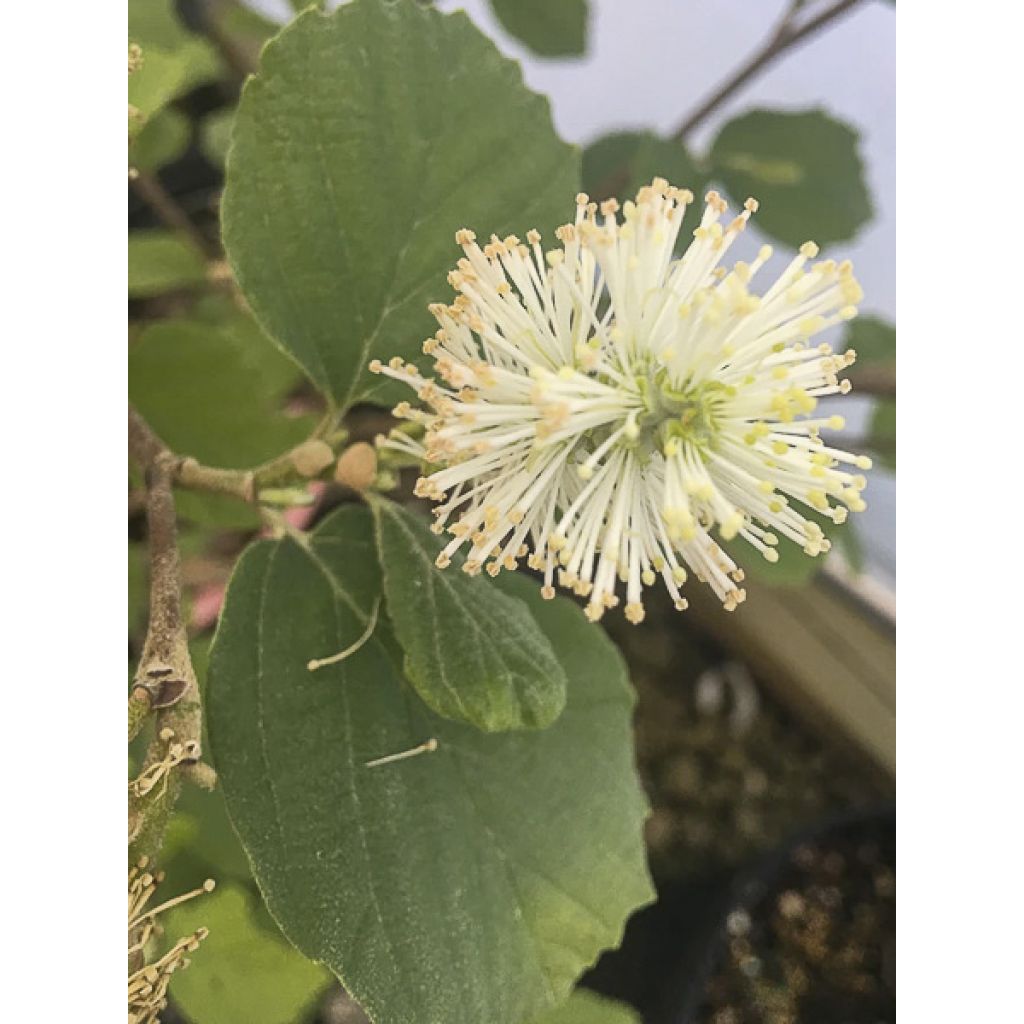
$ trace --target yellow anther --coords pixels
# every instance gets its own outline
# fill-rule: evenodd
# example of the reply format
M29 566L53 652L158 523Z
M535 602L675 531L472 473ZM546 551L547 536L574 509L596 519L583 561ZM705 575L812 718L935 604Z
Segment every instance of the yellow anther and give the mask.
M735 538L743 524L744 520L742 513L736 511L720 524L719 532L724 540L730 540Z
M819 315L805 318L800 322L799 329L802 336L807 338L821 330L826 324L825 318Z

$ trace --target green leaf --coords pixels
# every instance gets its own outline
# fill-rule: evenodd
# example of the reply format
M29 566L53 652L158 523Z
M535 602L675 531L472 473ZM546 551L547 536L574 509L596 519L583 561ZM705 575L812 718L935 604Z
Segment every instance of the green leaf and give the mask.
M160 322L147 328L129 351L129 397L160 437L176 452L194 457L205 464L227 468L249 468L275 457L306 438L314 425L314 417L286 417L280 408L296 380L296 370L251 321L240 318L225 326L177 321ZM223 526L252 526L257 519L252 508L228 496L180 493L175 497L182 517Z
M128 9L128 38L142 45L155 45L171 51L187 42L190 35L178 18L175 9L175 0L129 0Z
M187 78L187 66L185 60L177 54L165 52L151 46L144 51L141 67L128 77L128 102L138 111L138 115L129 118L129 138L136 136L147 122L179 93Z
M234 880L255 890L255 885L245 853L229 819L222 790L208 791L197 786L184 786L181 791L168 827L161 853L161 869L165 871L164 893L184 892L201 886L206 878L214 878L219 884L227 880ZM189 641L189 653L204 701L212 636L205 633ZM179 541L179 546L186 549L196 538L186 533ZM210 747L205 721L201 743L205 751Z
M272 341L248 312L241 309L235 300L222 293L203 295L192 309L196 324L211 325L233 337L235 345L245 353L246 360L258 369L275 401L286 397L302 385L305 377L298 365Z
M161 866L166 872L166 891L185 891L200 886L208 876L222 881L228 878L251 884L251 872L242 847L230 824L220 789L210 792L191 785L183 788L170 823L161 853Z
M234 108L227 107L214 112L204 119L200 128L200 145L203 153L210 162L216 166L223 166L226 158L235 112Z
M822 244L851 239L873 214L858 147L858 135L853 128L818 109L795 113L758 109L726 123L711 147L712 176L721 181L737 205L752 195L762 204L754 220L760 229L794 248L811 238Z
M493 12L505 30L528 47L535 54L545 57L579 56L585 53L588 16L587 0L491 0Z
M239 283L261 323L298 361L318 386L344 406L371 395L382 403L400 396L404 390L367 372L372 357L422 360L421 341L436 329L425 309L429 301L450 297L445 275L458 253L452 234L465 225L485 235L549 227L569 217L578 183L578 153L555 136L547 101L523 87L520 67L502 56L461 11L447 16L413 3L355 0L329 15L307 10L265 46L260 73L248 81L239 106L227 168L223 213L225 244Z
M873 453L877 455L881 463L889 469L896 470L896 403L894 399L882 399L876 402L870 425L867 444Z
M675 186L692 190L699 203L707 179L683 145L673 140L663 139L649 132L619 132L604 136L587 146L583 153L582 164L583 189L597 202L613 196L621 200L632 198L640 187L650 183L655 176L662 176Z
M170 52L176 50L200 38L187 29L176 13L176 0L129 0L128 9L128 38L144 47L155 46Z
M283 23L269 18L245 3L232 3L220 11L220 23L224 32L228 33L233 40L249 50L255 47L254 58L265 41L280 30ZM296 13L300 10L310 6L313 1L298 0L295 6Z
M290 366L265 338L255 332L247 336L237 331L184 321L168 321L149 326L129 352L129 396L153 428L175 451L211 465L232 468L252 467L277 455L306 438L313 424L313 417L285 417L279 410L293 379Z
M583 988L577 988L566 1002L533 1021L532 1024L642 1024L640 1016L630 1007L625 1004L600 996Z
M620 941L626 916L653 896L644 861L642 826L647 807L634 772L631 728L633 697L616 647L566 599L543 602L535 583L509 573L493 582L507 594L526 601L561 662L569 681L567 709L549 729L491 734L438 717L425 706L401 677L401 656L384 613L369 641L346 660L310 673L306 661L344 649L362 634L382 587L371 516L363 507L346 506L326 520L304 546L290 538L250 546L234 570L211 657L208 705L211 745L232 820L245 846L268 907L290 939L309 956L327 963L375 1020L391 1024L462 1020L506 1024L527 1020L565 998L577 976L604 949ZM371 768L365 762L419 746L435 738L437 751Z
M142 46L144 63L152 49L174 55L184 72L175 95L179 95L204 82L217 77L220 72L220 60L215 50L206 39L188 30L177 16L174 0L128 0L128 39Z
M851 571L857 575L864 571L866 561L864 548L860 532L860 524L855 520L846 522L841 529L836 531L833 539L846 561Z
M191 123L185 115L171 107L161 111L147 122L135 138L130 151L130 163L141 171L156 171L161 167L178 159L187 149L191 139Z
M877 364L882 365L896 365L896 333L894 325L878 317L862 314L848 324L843 344L856 350L857 356L856 366Z
M505 595L484 576L469 577L461 571L461 559L444 571L433 564L442 545L424 521L393 502L381 499L373 503L388 612L405 655L405 674L425 703L444 718L467 722L487 731L548 727L565 707L567 681L553 650L524 603Z
M206 279L205 262L188 240L170 232L158 229L132 232L128 235L128 293L130 298L141 298L204 283Z
M226 885L167 912L165 944L205 926L210 933L191 957L190 967L175 973L169 989L177 1005L194 1024L293 1024L330 984L330 973L321 966L310 962L271 930L261 919L248 893L236 885Z

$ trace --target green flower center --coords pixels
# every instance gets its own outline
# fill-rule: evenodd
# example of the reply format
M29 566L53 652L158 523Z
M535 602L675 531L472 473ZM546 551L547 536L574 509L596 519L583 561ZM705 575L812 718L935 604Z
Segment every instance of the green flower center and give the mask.
M658 446L663 447L672 437L693 444L700 450L708 449L717 435L727 399L735 395L735 389L716 381L708 381L694 386L686 385L676 389L670 384L667 371L660 369L652 375L637 380L644 401L645 411L638 420L642 436L653 438Z

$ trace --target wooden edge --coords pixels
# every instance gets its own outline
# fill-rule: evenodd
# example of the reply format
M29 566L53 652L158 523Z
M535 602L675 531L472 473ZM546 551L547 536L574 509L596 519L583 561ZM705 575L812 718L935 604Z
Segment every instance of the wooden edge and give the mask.
M772 587L749 579L744 583L748 598L734 613L725 612L708 587L691 587L688 595L694 615L716 639L756 669L757 675L797 716L868 758L890 784L895 780L896 752L895 636L892 627L866 615L834 585L818 580L799 588Z

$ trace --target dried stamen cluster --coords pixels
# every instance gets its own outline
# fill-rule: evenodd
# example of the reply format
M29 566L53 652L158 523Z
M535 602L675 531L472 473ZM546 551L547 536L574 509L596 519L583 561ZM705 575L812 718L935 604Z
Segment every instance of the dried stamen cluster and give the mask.
M213 890L214 882L208 879L202 887L172 899L150 910L146 909L163 876L162 872L150 872L148 858L143 858L129 870L128 887L128 939L129 943L128 1024L155 1024L161 1011L167 1006L166 993L173 972L189 965L188 955L196 950L208 932L204 927L178 940L166 953L153 963L144 963L144 952L157 927L156 919L159 914L190 899Z

